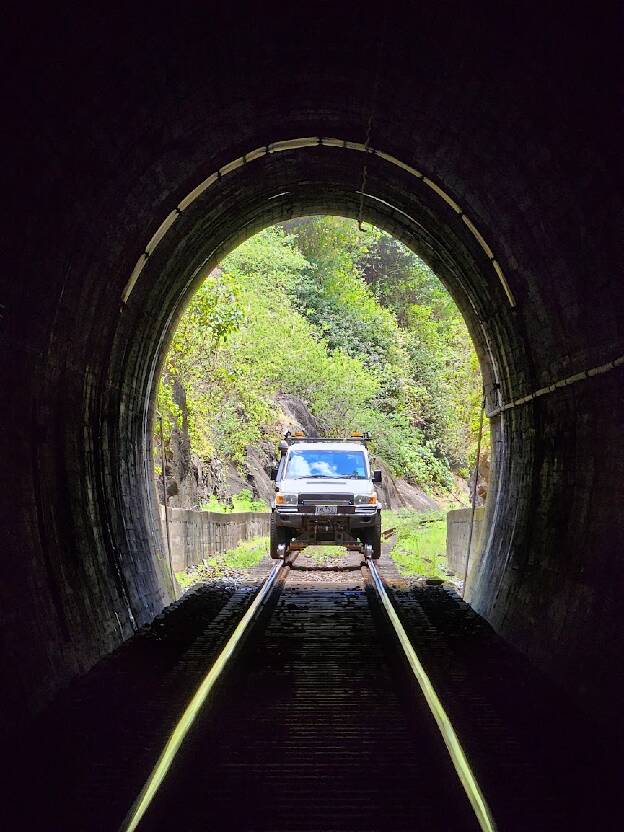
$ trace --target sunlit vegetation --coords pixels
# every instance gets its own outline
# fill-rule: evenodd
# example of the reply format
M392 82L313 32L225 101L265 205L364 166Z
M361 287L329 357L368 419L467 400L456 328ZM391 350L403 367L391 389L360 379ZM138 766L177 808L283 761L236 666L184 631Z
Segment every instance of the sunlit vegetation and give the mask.
M204 511L208 511L218 513L243 512L267 512L270 508L268 504L263 500L253 498L252 493L249 489L244 489L238 493L232 496L227 502L219 501L217 497L212 495L208 501L201 504L200 509Z
M347 550L343 546L333 545L325 545L321 546L308 546L303 552L304 557L311 559L320 566L325 565L330 566L335 564L339 559L347 554Z
M242 541L238 546L221 554L214 555L206 559L201 563L186 570L176 573L176 578L179 585L185 589L196 584L215 579L233 577L239 572L256 566L268 552L268 537L260 536L246 541Z
M474 450L481 382L476 358L461 315L434 273L424 262L390 236L372 227L360 233L355 222L337 217L310 217L266 229L237 248L208 276L183 315L169 350L158 394L158 407L166 417L166 431L181 415L172 395L175 383L184 385L188 410L188 426L193 450L200 458L230 460L242 466L248 446L278 440L279 393L300 396L327 435L341 435L354 429L369 430L375 439L370 450L384 460L392 472L431 492L453 488L452 473L466 476Z
M448 579L449 575L446 553L446 517L444 512L432 512L422 513L409 510L383 511L383 530L395 529L386 546L393 545L389 553L403 575L413 577ZM183 589L211 579L240 577L240 573L257 565L268 556L268 538L261 536L242 542L236 547L224 553L211 556L198 565L175 575L179 584ZM332 545L307 547L303 554L314 561L319 567L336 565L346 553L345 547Z
M392 558L403 575L447 579L449 575L446 551L446 515L442 512L421 514L410 511L383 512L383 529L395 528L395 543L391 552Z

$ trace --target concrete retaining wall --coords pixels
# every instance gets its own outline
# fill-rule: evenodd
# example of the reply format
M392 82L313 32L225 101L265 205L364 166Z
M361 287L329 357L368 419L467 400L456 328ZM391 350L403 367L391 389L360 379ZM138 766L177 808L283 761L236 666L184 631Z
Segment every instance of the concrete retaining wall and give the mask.
M203 560L211 555L229 550L235 547L242 541L258 536L269 534L270 512L243 512L226 514L182 509L169 509L169 523L172 559L174 572L180 571ZM164 507L160 506L163 535L166 535Z
M447 515L447 556L450 569L458 576L463 578L466 562L470 523L472 508L449 511ZM471 545L470 564L471 575L480 555L485 516L485 507L480 507L475 510L474 526Z

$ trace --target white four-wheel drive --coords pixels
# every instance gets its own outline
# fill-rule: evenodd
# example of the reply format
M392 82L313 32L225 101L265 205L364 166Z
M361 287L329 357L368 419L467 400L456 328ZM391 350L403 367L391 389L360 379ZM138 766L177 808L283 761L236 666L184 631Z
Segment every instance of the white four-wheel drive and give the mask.
M279 464L271 473L276 483L276 491L272 506L270 537L270 553L273 558L285 557L289 551L301 550L310 545L341 545L351 550L360 551L367 557L378 558L381 552L381 505L373 484L381 483L381 471L371 471L366 444L369 439L368 434L352 434L348 439L329 439L307 438L302 434L287 433L280 444L281 458Z

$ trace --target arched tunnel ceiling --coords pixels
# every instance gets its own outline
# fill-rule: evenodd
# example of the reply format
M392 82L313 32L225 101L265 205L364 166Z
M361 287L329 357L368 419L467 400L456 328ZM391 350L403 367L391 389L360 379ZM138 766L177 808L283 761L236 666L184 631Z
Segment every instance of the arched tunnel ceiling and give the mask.
M137 302L132 293L151 292L158 279L164 279L164 285L175 293L175 308L178 312L196 280L236 243L266 225L301 214L334 212L357 218L360 214L399 237L421 254L443 278L465 314L489 375L493 364L500 364L492 352L494 342L505 340L503 332L491 333L495 317L503 327L516 303L491 249L473 223L441 188L414 169L381 152L350 143L350 148L335 139L307 138L275 143L247 154L208 177L176 206L154 233L128 279L120 298L124 306ZM500 378L497 370L491 380L492 407L500 403ZM366 193L360 192L363 164L367 170ZM176 313L159 303L165 317Z
M605 691L621 692L609 670L623 646L616 590L624 568L616 546L624 520L616 505L624 474L622 369L611 364L624 353L624 290L622 264L621 115L616 109L618 20L603 10L589 22L568 9L564 18L532 5L484 12L446 3L427 10L391 3L380 19L322 3L313 10L214 9L200 16L142 16L139 6L117 16L81 11L26 27L12 19L5 84L8 121L6 251L0 334L9 358L0 369L6 399L0 432L7 553L24 571L10 570L0 590L7 621L2 633L15 684L6 692L16 710L34 710L64 683L157 613L168 598L149 486L149 394L167 334L194 279L211 260L254 230L289 216L321 210L357 215L367 127L372 112L370 147L423 174L435 187L379 154L367 154L366 216L420 251L438 270L462 307L483 361L490 409L521 400L494 419L498 486L488 508L492 527L471 600L496 628L588 703L604 700ZM307 137L336 137L354 147L307 146L263 154L233 170L187 205L185 200L203 180L255 149ZM149 242L172 212L175 220L154 249ZM559 381L578 376L578 383L547 390ZM134 268L147 248L150 254L139 275ZM607 370L590 378L578 375L598 366Z

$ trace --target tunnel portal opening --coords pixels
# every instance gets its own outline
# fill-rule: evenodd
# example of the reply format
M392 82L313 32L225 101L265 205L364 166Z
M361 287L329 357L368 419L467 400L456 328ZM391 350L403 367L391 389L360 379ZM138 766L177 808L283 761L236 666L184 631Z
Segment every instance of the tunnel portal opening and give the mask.
M445 285L461 311L478 354L488 411L500 406L515 374L527 372L516 364L524 356L514 324L515 301L489 243L449 193L419 171L384 152L333 139L306 139L272 143L225 164L186 195L155 231L124 288L122 312L112 352L112 371L123 376L118 391L132 390L132 402L119 407L125 421L120 423L118 438L136 464L121 466L123 480L118 486L121 528L135 527L133 543L142 542L143 553L133 553L133 560L146 557L145 550L158 552L155 578L162 594L166 556L154 503L149 427L155 417L154 394L167 346L187 301L218 262L244 240L268 226L310 214L331 214L367 220L404 243L429 264ZM500 417L492 421L493 464L487 525L492 529L502 499L513 498L506 483L510 475L508 438ZM367 167L367 192L359 190L363 162Z
M353 431L365 431L372 468L381 468L377 495L382 507L384 553L395 550L407 575L454 580L461 593L466 569L465 556L474 515L468 510L453 516L451 569L445 553L446 520L440 511L484 503L490 466L489 426L480 421L483 381L463 317L433 271L395 238L376 228L341 216L300 216L255 234L218 264L191 298L170 339L158 388L153 437L158 502L173 571L184 586L261 555L261 539L256 546L246 538L262 534L268 547L268 512L278 488L268 475L279 459L278 445L286 430L303 432L308 437L349 437ZM338 557L344 547L312 549L315 558ZM481 525L478 521L470 567L476 572ZM261 516L213 517L232 510L239 512L259 511ZM341 525L338 535L353 546L350 532ZM476 480L474 470L478 449L481 459Z
M382 229L414 251L438 276L462 313L478 356L483 378L487 410L495 410L529 374L521 334L515 320L515 301L485 235L442 185L386 152L338 139L305 138L269 143L224 163L189 190L175 194L170 213L146 234L144 248L130 274L125 275L117 304L106 290L107 318L93 318L94 299L87 294L79 299L75 319L82 321L87 375L82 394L85 431L62 438L69 465L81 475L64 478L64 519L50 521L72 538L72 549L86 553L80 567L57 579L50 565L55 615L71 646L34 696L40 702L64 679L84 669L156 616L175 596L156 505L151 434L155 413L155 393L167 346L187 302L213 268L239 244L266 227L302 216L330 214L361 220ZM486 525L498 530L497 517L522 501L531 477L530 450L522 422L499 413L491 421L494 464L491 470ZM509 550L509 532L517 533L517 527L486 541L479 574L474 576L469 597L487 608L498 593L500 554ZM67 321L59 315L51 344L60 344ZM360 192L363 160L367 166L366 192ZM86 607L76 610L73 599L84 599ZM514 450L522 443L522 459ZM74 622L85 619L77 631Z

